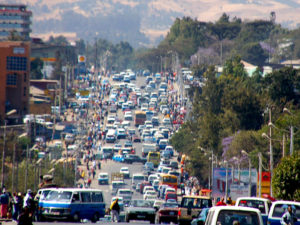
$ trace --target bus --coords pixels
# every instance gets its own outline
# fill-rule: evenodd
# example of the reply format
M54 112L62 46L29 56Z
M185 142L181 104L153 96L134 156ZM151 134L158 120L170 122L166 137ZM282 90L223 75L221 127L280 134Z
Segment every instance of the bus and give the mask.
M65 220L78 222L83 219L87 219L93 221L91 222L96 222L105 215L105 204L102 191L95 189L66 188L58 188L52 190L47 194L45 198L40 199L39 203L40 215L40 220L44 221L47 220Z
M158 167L158 166L160 162L160 152L151 152L153 151L149 152L147 158L147 162L152 162L154 166L154 167Z
M177 190L178 184L178 180L177 176L168 174L164 174L161 176L161 180L160 184L163 185L167 185L175 189L176 190Z
M135 126L138 127L140 125L144 125L144 124L146 120L146 112L142 111L135 111Z

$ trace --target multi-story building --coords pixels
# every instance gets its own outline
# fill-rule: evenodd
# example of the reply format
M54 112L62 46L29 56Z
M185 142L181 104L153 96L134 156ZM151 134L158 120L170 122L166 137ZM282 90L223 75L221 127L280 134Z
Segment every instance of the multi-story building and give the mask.
M0 120L7 118L6 113L12 110L17 110L13 118L19 118L28 113L29 101L29 88L30 66L30 42L4 41L0 43Z
M24 39L22 40L28 40L30 39L30 35L31 29L30 29L32 12L26 9L26 5L20 4L0 4L0 40L6 40L11 34L11 32L15 31L17 35L18 35Z

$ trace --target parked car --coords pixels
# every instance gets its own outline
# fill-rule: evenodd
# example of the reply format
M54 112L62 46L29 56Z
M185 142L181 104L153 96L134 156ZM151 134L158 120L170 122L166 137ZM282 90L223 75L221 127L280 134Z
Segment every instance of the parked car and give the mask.
M139 200L132 200L129 205L130 206L126 208L125 215L125 220L127 223L131 221L132 220L143 220L150 221L151 225L155 223L155 210L153 207L153 201L145 200L137 199Z

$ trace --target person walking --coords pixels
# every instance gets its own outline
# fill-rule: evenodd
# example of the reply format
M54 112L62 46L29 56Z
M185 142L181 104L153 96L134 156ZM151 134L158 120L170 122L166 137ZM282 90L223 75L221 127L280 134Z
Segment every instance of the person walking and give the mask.
M284 225L294 225L297 220L297 218L294 212L293 211L292 207L293 206L289 205L286 212L283 215L281 219L281 224Z
M113 222L119 222L119 219L120 207L118 203L118 198L116 198L116 200L112 202L111 207L110 205L111 215L111 221ZM116 221L115 220L116 218Z
M9 201L9 197L4 188L3 191L1 195L0 196L0 201L1 205L0 210L1 214L1 218L7 218L8 208Z

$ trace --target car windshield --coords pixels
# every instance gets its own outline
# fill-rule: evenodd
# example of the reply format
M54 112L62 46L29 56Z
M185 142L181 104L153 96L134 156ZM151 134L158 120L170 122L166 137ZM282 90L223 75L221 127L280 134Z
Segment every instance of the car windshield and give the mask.
M153 207L153 203L152 201L142 200L135 200L131 202L131 205L134 207L147 207L151 208Z
M227 210L225 209L221 211L220 212L217 219L217 224L234 224L235 220L239 222L239 224L243 224L247 225L248 224L255 225L259 225L260 223L258 214L255 212L247 211L231 210Z
M109 176L105 174L100 174L99 177L102 178L107 178Z
M121 194L125 194L126 195L131 194L131 191L129 190L120 190L119 194L120 193Z
M52 191L47 195L45 200L47 201L51 201L66 202L70 201L72 196L72 192L68 191Z

